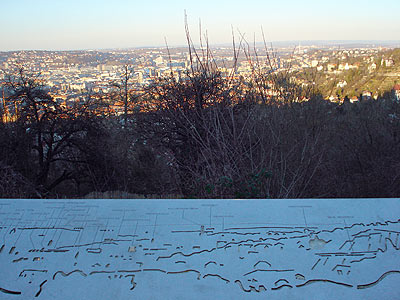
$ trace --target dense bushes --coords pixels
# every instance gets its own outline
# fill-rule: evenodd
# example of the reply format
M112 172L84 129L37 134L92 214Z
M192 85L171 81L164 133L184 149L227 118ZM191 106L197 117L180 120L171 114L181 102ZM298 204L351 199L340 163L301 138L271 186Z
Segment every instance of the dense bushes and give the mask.
M81 197L92 192L116 191L145 195L178 195L189 198L247 198L396 197L400 195L400 105L390 100L364 101L359 103L338 105L327 102L315 91L304 91L280 75L276 77L271 73L257 72L249 79L224 77L211 63L204 63L189 71L185 80L177 80L173 76L161 79L146 90L146 103L152 103L152 109L118 117L104 112L105 99L88 97L87 101L73 108L67 108L58 104L39 86L28 78L15 80L8 88L9 100L20 105L19 120L0 125L0 192L2 197ZM305 96L309 101L297 102ZM271 86L276 92L271 94ZM99 106L103 113L99 115Z

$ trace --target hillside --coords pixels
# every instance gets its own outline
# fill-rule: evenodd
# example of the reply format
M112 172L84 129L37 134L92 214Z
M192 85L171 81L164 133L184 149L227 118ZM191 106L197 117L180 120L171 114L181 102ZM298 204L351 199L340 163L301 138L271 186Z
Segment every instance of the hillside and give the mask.
M400 49L391 49L393 50L379 51L373 56L367 57L363 56L355 57L341 53L340 57L332 57L327 61L317 67L300 70L294 75L304 84L309 84L315 81L315 85L325 98L334 97L338 96L342 98L346 96L351 97L358 97L365 92L370 92L374 98L381 97L386 93L391 91L394 85L400 82Z

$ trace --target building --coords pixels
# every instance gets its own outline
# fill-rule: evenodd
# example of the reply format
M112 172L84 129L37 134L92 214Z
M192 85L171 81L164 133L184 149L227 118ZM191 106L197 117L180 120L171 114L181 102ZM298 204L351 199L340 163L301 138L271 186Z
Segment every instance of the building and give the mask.
M362 100L370 100L372 97L372 93L369 91L363 91L362 96Z
M397 101L400 101L400 84L396 84L393 89L394 93L394 95Z
M359 98L357 96L353 96L352 98L351 96L350 103L354 103L359 102Z
M376 70L377 66L375 63L373 63L369 66L368 67L369 72L372 72Z
M382 59L381 62L381 66L392 67L394 64L394 60L390 58L391 59Z
M319 61L317 60L312 60L311 63L311 67L317 67L319 63Z
M327 71L330 72L336 69L337 65L335 64L328 64L327 67Z

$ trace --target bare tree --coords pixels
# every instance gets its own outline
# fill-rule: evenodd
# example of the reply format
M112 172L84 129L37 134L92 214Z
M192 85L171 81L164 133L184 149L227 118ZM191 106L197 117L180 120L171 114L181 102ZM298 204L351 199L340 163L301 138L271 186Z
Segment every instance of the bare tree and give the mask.
M19 138L24 141L25 153L27 166L21 166L32 180L40 193L45 196L62 182L72 179L75 174L73 164L77 162L74 158L74 152L79 151L79 146L75 142L76 138L84 135L91 118L99 113L98 99L91 94L83 103L75 103L71 106L66 107L50 96L39 74L31 73L23 67L19 68L6 76L6 86L11 95L5 101L16 107L16 121L6 125L20 133Z
M301 96L302 90L290 80L290 74L275 74L275 64L273 54L266 63L259 60L256 48L252 54L249 46L242 35L239 45L244 45L243 49L237 48L234 41L234 67L242 50L253 69L252 77L247 80L236 76L235 67L228 78L223 77L213 58L212 50L208 45L207 35L200 42L200 50L195 49L186 23L186 32L189 50L190 64L186 78L177 81L173 76L159 79L148 91L158 106L158 111L148 115L138 123L144 135L143 139L173 156L173 165L178 175L183 194L199 197L274 197L278 198L299 197L306 195L321 164L323 150L320 137L321 133L318 126L306 127L298 127L303 121L303 106L294 105L294 100ZM271 88L277 92L271 94Z
M119 79L110 84L115 88L114 93L116 94L113 98L122 104L123 108L123 124L126 129L128 125L128 114L132 109L132 105L136 102L137 96L134 92L133 85L133 79L134 71L132 66L128 64L124 64L121 68L121 74Z

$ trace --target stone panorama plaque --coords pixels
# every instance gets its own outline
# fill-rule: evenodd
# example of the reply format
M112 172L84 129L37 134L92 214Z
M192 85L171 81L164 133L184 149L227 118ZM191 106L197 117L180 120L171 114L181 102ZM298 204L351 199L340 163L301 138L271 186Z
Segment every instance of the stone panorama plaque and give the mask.
M355 200L0 200L0 299L147 299L400 299L400 201L396 199L359 199Z

